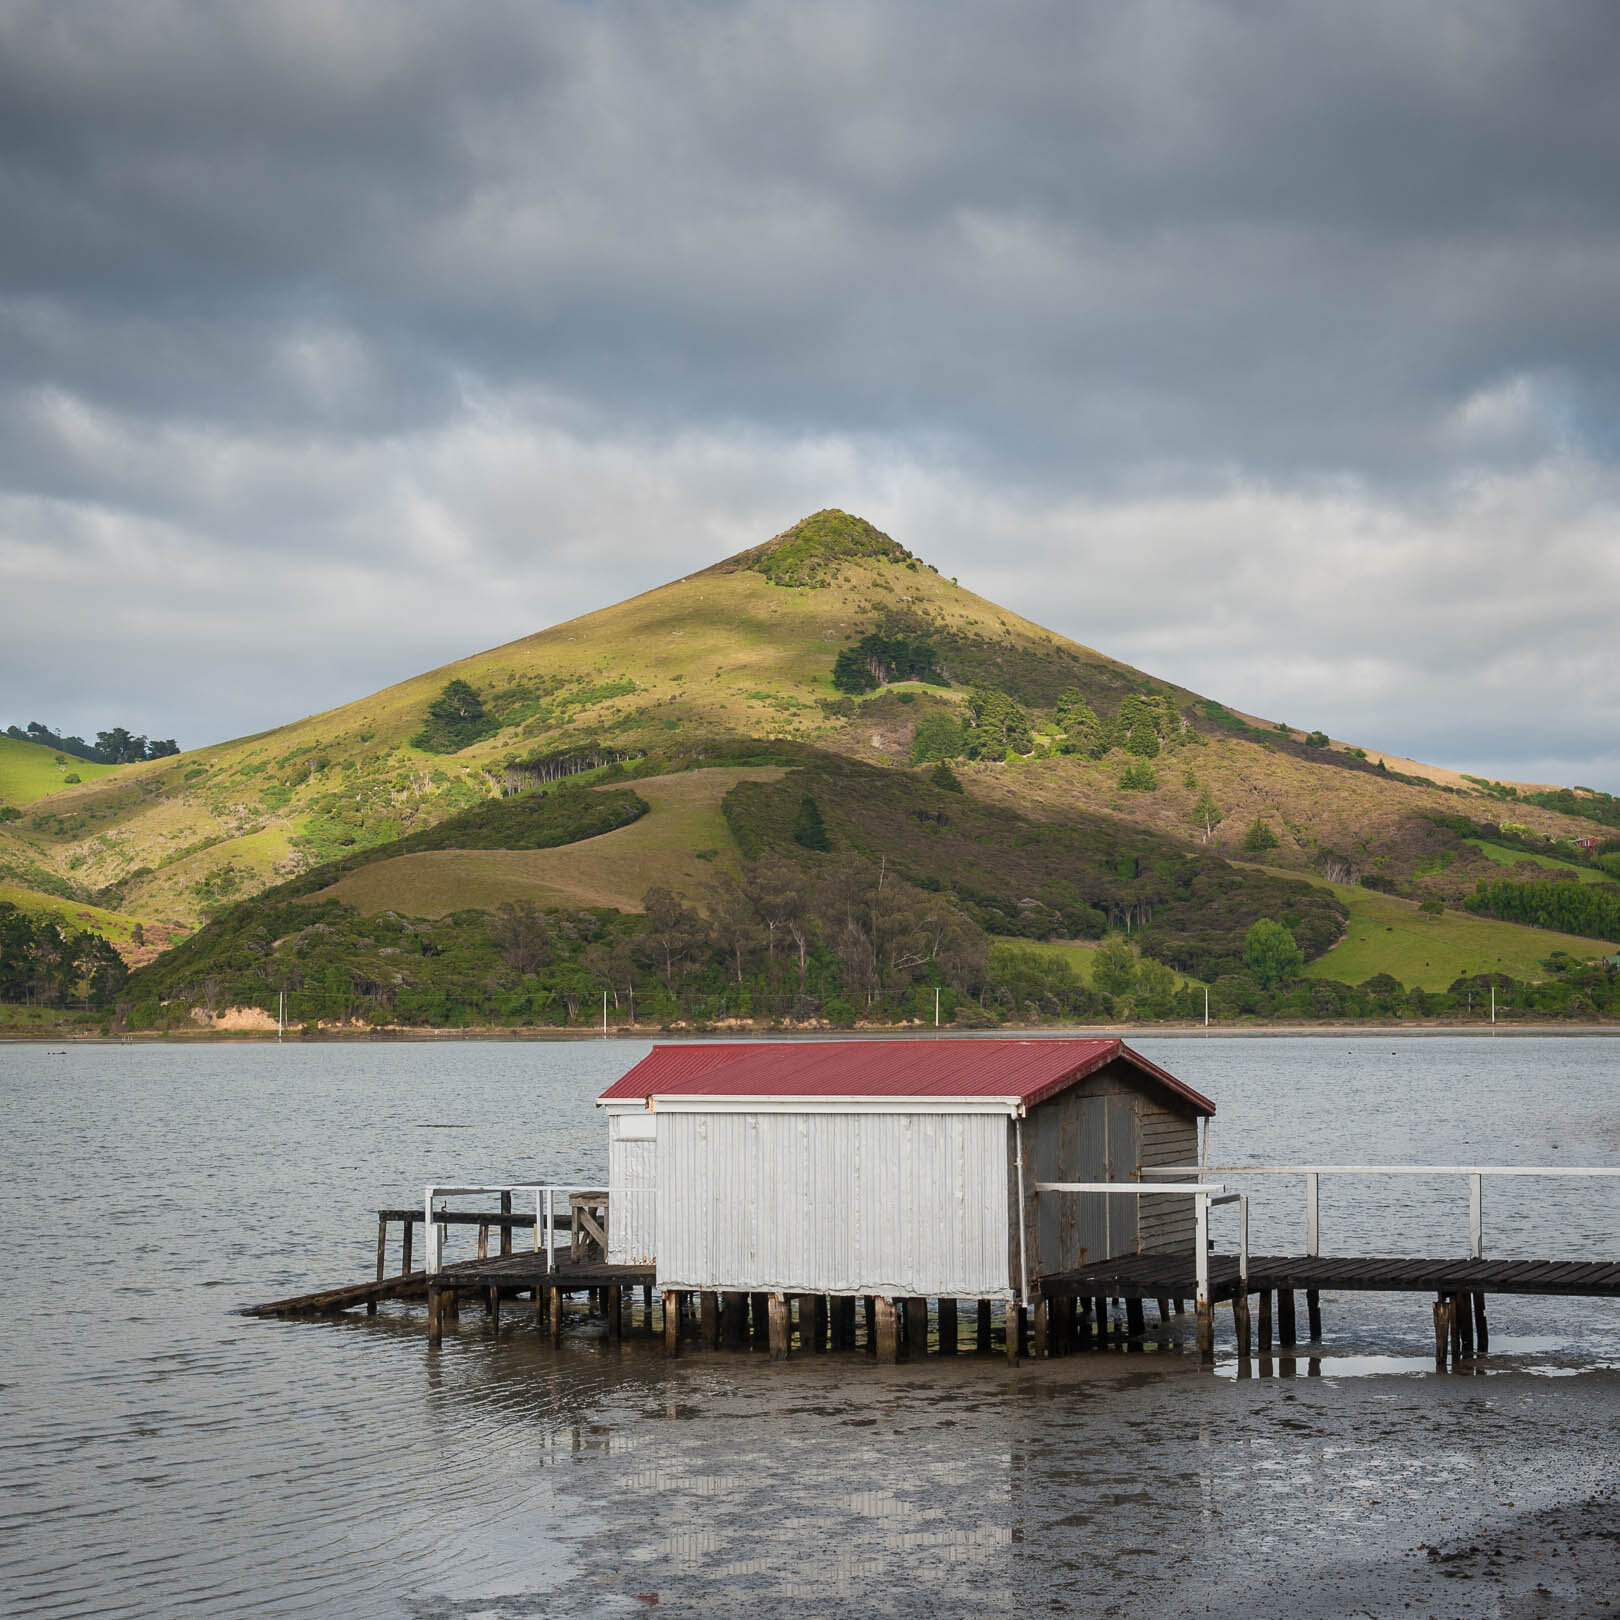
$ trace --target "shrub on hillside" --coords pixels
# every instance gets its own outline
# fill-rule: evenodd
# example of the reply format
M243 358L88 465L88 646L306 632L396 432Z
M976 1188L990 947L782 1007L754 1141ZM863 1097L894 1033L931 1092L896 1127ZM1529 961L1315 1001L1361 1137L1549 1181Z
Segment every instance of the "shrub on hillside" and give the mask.
M1246 831L1243 840L1243 847L1246 852L1258 853L1278 847L1279 841L1277 835L1263 819L1257 816Z

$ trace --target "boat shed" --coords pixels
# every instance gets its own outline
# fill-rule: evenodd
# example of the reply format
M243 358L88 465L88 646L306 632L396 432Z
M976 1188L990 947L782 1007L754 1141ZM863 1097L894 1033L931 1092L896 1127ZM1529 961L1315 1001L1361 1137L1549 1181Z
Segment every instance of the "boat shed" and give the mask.
M1198 1120L1214 1114L1213 1103L1116 1039L701 1043L658 1046L598 1099L609 1118L609 1260L654 1264L661 1289L1025 1300L1040 1276L1126 1254L1192 1250L1194 1225L1190 1199L1034 1192L1036 1181L1134 1181L1147 1169L1195 1163Z

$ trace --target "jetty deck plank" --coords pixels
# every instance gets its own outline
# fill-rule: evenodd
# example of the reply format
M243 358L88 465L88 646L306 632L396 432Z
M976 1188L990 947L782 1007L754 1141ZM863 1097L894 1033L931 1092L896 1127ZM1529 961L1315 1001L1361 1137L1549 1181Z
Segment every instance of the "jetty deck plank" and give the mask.
M1487 1260L1442 1257L1334 1256L1250 1256L1248 1286L1251 1293L1277 1290L1529 1294L1575 1297L1620 1297L1620 1265L1613 1261ZM1131 1255L1041 1277L1039 1287L1047 1297L1188 1297L1196 1292L1196 1276L1190 1256ZM1234 1298L1239 1286L1237 1257L1215 1254L1209 1260L1210 1292L1215 1299Z
M549 1269L544 1249L449 1263L442 1267L437 1280L441 1286L557 1287L565 1290L617 1286L652 1285L657 1278L654 1265L623 1265L570 1260L562 1249L558 1252L556 1270Z

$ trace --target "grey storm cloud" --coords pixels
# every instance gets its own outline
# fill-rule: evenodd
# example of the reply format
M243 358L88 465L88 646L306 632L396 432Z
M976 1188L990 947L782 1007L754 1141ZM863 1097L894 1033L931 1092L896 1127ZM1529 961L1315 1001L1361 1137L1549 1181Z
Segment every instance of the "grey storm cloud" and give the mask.
M1407 752L1507 774L1620 778L1612 655L1620 210L1620 14L1607 4L1101 5L426 4L0 0L0 581L18 613L0 667L16 716L92 727L137 703L133 723L194 742L254 729L657 583L830 503L858 508L966 582L1066 632L1235 703ZM52 631L93 614L101 648L64 667Z

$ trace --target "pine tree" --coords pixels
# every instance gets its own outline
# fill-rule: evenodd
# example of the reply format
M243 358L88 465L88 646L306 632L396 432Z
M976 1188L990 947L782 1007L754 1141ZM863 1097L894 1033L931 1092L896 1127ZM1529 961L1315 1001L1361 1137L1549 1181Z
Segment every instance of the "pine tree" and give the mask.
M806 795L800 801L793 834L794 841L808 849L825 852L831 849L830 839L817 804L813 797Z

